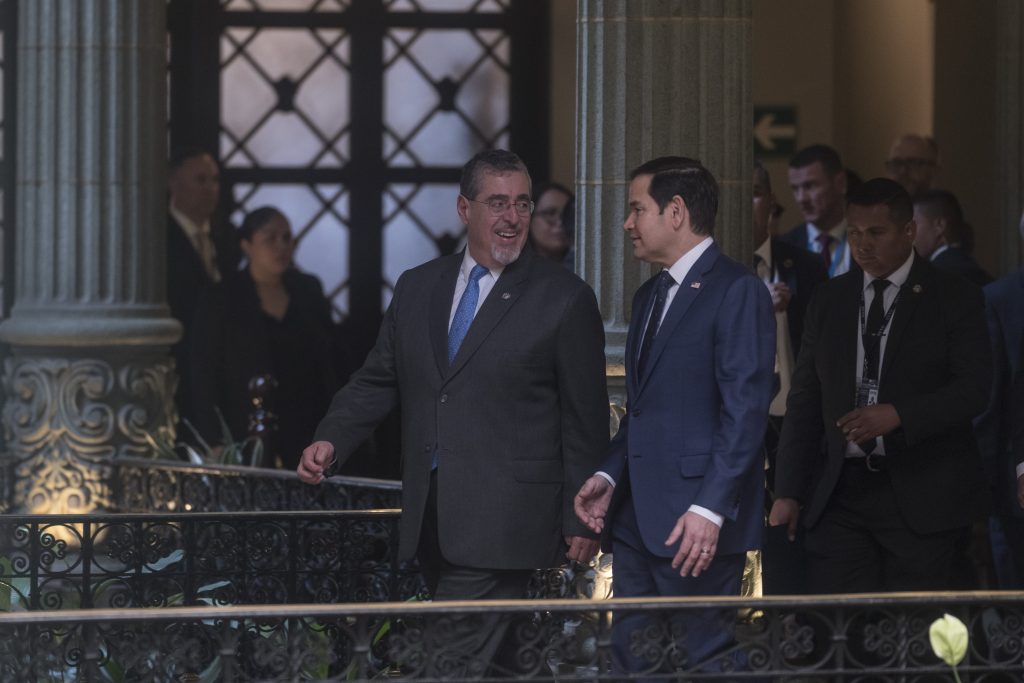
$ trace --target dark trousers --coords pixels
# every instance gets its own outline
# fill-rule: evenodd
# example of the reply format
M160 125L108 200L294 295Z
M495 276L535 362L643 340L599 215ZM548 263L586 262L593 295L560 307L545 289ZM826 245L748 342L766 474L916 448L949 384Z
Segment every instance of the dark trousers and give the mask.
M731 659L711 659L733 643L736 609L691 611L680 613L661 612L657 615L615 613L612 637L613 665L617 672L661 674L681 670L717 671L736 669L738 664ZM613 529L613 591L615 597L739 595L746 553L716 556L707 570L698 577L680 577L679 570L671 568L671 558L658 557L647 551L640 537L631 498L626 498L616 513Z
M481 677L489 671L494 675L515 670L517 657L515 643L507 638L511 619L487 612L476 614L446 616L442 621L424 627L428 649L423 673L428 676L440 678ZM432 597L436 601L524 599L532 570L483 569L454 565L446 560L440 548L437 518L436 474L432 474L417 556L423 574Z
M805 541L810 593L842 593L947 590L951 588L953 561L964 530L956 529L928 534L916 533L907 526L898 509L896 495L887 472L869 472L863 458L849 458L844 464L840 478L820 520L806 532Z

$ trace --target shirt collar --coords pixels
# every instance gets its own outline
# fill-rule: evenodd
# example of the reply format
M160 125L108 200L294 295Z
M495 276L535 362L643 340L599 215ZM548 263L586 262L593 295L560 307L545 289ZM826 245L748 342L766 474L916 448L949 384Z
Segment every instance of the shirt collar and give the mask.
M680 283L685 279L695 263L713 243L713 239L709 236L696 245L687 252L668 269L670 275L673 279L676 285Z
M847 229L847 222L845 216L840 222L835 225L832 229L828 231L830 235L838 241L842 241L845 237ZM822 230L812 223L806 223L809 237L812 240L816 238L822 231Z
M929 261L933 261L942 253L950 248L949 244L942 244L934 251L932 253L929 257Z
M755 251L754 253L762 258L766 264L771 265L772 263L772 258L771 239L769 236Z
M459 277L462 281L468 282L470 277L471 272L475 266L479 265L470 254L468 248L465 248L464 257L460 268ZM488 269L490 276L496 281L503 271L504 267L497 269Z
M898 287L902 287L905 283L908 277L915 258L915 253L911 249L911 253L903 264L895 271L886 278L890 283ZM864 275L864 289L866 290L876 278L869 275L865 270Z
M172 201L169 205L169 211L172 217L178 222L189 237L196 237L201 234L210 234L210 222L208 220L201 224L196 224L187 216L184 213L177 209Z

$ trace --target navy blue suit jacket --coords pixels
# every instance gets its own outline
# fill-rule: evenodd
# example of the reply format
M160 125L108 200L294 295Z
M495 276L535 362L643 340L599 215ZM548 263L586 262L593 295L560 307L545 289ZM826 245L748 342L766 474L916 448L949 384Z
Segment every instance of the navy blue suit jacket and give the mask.
M1024 287L1024 267L984 287L988 325L993 354L993 379L991 397L988 408L976 421L975 430L997 513L1024 516L1016 500L1016 480L1015 467L1019 457L1011 454L1011 433L1015 423L1021 422L1020 418L1014 419L1011 411L1013 403L1012 389L1015 382L1019 386L1024 382ZM1024 438L1018 438L1017 448L1024 448Z
M762 537L764 481L761 447L774 385L775 323L770 297L762 282L742 265L724 256L714 243L698 259L678 289L652 345L644 376L636 376L637 353L656 277L641 286L634 297L626 350L627 410L601 469L617 482L605 535L606 549L611 538L618 502L629 488L644 545L654 556L671 557L677 549L663 545L679 517L695 504L725 516L716 551L723 555L760 547Z

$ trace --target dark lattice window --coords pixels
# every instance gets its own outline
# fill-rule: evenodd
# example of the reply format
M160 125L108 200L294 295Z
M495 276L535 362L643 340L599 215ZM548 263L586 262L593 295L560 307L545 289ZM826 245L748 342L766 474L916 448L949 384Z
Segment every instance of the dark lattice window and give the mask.
M219 4L197 0L170 0L172 144L202 144L221 157L224 199L236 224L245 212L264 204L276 204L288 215L298 239L296 265L319 276L338 314L366 345L371 339L401 271L458 248L463 232L454 210L460 166L476 151L497 145L519 151L539 181L547 176L547 5L536 0L222 0Z

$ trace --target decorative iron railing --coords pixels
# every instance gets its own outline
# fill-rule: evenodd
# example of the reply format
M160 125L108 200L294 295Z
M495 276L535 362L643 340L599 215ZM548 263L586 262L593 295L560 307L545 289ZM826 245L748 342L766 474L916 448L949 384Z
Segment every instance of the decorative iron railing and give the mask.
M964 620L971 638L966 656L957 669L963 682L1020 680L1023 675L1024 594L984 594L906 594L748 600L734 598L582 601L511 601L369 605L323 605L59 611L0 615L0 680L259 681L365 681L386 676L442 681L499 680L617 681L628 680L935 681L952 680L950 669L933 654L928 637L929 622L946 611ZM684 644L686 635L673 626L675 616L698 613L719 615L736 628L734 643L700 661L692 661ZM508 649L513 655L501 665L482 665L458 647L466 626L508 620ZM639 635L637 653L647 662L644 672L612 671L612 622L629 614L642 614L652 619Z
M120 458L109 462L104 469L110 474L106 487L112 495L112 512L210 512L288 510L386 509L401 507L401 481L335 476L315 487L302 483L293 471L226 465L197 465L166 459ZM9 455L0 455L0 513L15 509L14 488L17 461Z
M163 607L179 605L279 604L401 601L421 594L423 584L415 565L399 563L396 555L398 510L225 513L0 516L0 610L44 610L103 607Z
M401 507L401 483L397 481L334 476L316 487L302 483L294 472L242 466L217 466L193 465L166 460L123 458L112 462L112 488L116 510L124 512L226 512L230 511L384 509Z

